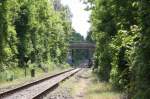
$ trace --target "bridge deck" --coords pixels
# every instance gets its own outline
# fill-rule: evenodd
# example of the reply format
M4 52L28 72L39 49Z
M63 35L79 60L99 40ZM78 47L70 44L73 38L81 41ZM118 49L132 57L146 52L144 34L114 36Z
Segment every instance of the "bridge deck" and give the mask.
M96 45L92 43L71 43L69 47L71 49L95 49Z

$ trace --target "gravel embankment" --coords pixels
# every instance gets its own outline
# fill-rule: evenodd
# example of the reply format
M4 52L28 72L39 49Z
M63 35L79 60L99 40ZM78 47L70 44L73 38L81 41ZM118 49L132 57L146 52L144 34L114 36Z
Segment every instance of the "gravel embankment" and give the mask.
M51 92L50 92L41 99L75 99L74 94L75 94L74 91L75 84L78 84L84 72L88 70L84 69L80 71L69 79L60 84L58 87Z
M45 90L46 90L52 86L53 86L64 79L65 78L72 74L72 73L76 73L74 72L78 71L78 69L71 71L58 76L45 81L38 84L32 86L28 88L23 89L16 93L8 96L2 99L31 99L37 95Z

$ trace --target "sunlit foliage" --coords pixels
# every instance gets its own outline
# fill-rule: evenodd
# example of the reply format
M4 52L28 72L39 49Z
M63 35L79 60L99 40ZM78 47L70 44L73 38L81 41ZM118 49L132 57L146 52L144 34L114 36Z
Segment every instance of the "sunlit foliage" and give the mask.
M150 79L150 70L149 66L150 58L149 60L150 50L149 44L150 40L150 30L149 26L150 20L149 22L150 14L150 6L149 8L150 1L144 0L90 0L85 0L86 3L91 5L92 6L88 6L88 10L92 10L91 20L92 26L91 30L92 32L91 37L95 39L97 47L96 49L95 58L95 64L94 69L95 67L101 80L110 81L114 87L115 88L125 91L129 96L129 98L136 99L148 99L150 94Z
M22 67L26 65L28 62L32 63L36 63L37 65L51 62L60 63L64 63L66 60L67 53L69 41L69 39L71 32L71 28L70 13L68 7L65 7L61 5L59 10L54 9L54 4L55 0L0 0L0 68L3 69L4 67L15 66L13 65Z

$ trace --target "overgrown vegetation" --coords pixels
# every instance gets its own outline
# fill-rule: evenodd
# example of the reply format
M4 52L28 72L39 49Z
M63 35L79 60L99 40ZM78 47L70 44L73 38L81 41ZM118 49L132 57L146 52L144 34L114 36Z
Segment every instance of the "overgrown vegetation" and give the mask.
M21 69L30 68L39 68L43 69L48 68L47 66L52 63L59 64L59 63L64 64L66 60L70 34L71 34L71 26L70 13L68 8L61 5L59 0L0 0L0 73L3 73L8 71L12 72L14 68L23 68ZM12 74L17 75L15 72Z
M96 69L101 80L106 81L110 81L114 87L114 88L125 91L130 96L127 98L138 99L148 99L150 96L150 61L150 56L149 58L150 52L150 20L149 22L150 14L150 9L149 4L150 6L150 1L146 0L85 0L85 3L88 3L89 6L87 8L88 10L92 10L91 21L92 25L91 29L92 33L90 37L92 37L95 41L97 46L95 56L95 69Z
M125 95L121 92L114 90L111 84L107 82L100 82L98 79L100 78L97 78L96 74L93 73L91 76L89 86L88 86L86 94L87 94L85 98L86 99L124 99L125 97Z

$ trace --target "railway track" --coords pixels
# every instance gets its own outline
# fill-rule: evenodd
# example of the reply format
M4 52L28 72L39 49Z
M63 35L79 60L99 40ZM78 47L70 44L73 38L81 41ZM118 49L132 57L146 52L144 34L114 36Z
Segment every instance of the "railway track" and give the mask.
M74 74L81 70L82 69L78 68L76 69L72 69L56 74L49 77L44 78L40 80L27 84L14 89L9 90L5 92L0 93L0 99L36 99L49 90L60 83L61 82Z

